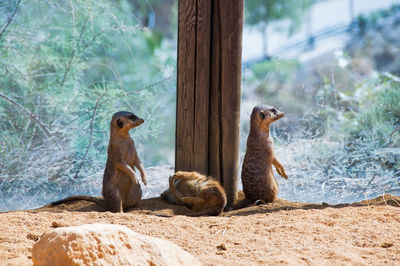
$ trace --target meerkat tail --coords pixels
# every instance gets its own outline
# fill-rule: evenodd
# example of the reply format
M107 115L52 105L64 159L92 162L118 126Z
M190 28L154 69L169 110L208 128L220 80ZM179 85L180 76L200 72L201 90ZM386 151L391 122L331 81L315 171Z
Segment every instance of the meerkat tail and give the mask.
M107 209L105 205L104 199L90 196L82 195L78 195L76 196L72 196L56 201L51 203L51 205L57 205L68 202L73 201L79 200L83 200L93 202L97 204L102 207L102 208Z

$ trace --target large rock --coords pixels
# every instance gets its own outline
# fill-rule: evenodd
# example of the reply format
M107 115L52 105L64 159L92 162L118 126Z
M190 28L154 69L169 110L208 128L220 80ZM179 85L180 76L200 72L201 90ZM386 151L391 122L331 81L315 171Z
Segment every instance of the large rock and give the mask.
M32 253L32 258L34 265L137 265L201 265L199 261L190 254L171 242L153 237L142 235L134 232L124 226L107 224L90 224L78 226L57 228L52 232L46 234L33 246Z

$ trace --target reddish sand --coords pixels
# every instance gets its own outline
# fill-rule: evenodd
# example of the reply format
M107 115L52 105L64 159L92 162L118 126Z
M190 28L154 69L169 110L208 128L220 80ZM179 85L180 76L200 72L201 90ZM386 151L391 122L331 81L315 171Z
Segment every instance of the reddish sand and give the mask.
M376 199L350 205L338 205L334 206L313 204L307 204L278 200L273 204L253 206L225 213L218 217L189 217L182 214L189 214L187 208L169 205L157 198L142 201L139 207L122 214L115 214L104 212L93 203L79 202L57 206L45 206L36 210L0 213L0 265L31 265L31 248L40 236L56 227L95 223L108 223L124 225L137 232L169 240L175 243L197 257L206 265L246 265L285 264L300 265L315 264L375 265L379 264L399 265L400 257L400 197L385 195Z

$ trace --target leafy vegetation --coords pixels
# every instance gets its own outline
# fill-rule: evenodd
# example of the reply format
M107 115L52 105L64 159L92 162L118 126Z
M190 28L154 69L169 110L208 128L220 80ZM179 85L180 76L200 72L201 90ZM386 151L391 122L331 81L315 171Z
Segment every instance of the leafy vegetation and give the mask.
M375 87L375 91L370 92L370 99L363 103L365 111L360 114L357 121L357 125L353 131L352 129L352 139L356 139L358 138L364 141L371 141L372 138L380 144L396 147L400 147L400 139L399 134L395 134L400 128L400 80L399 78L388 73L384 73L379 80L380 84Z
M68 188L68 193L99 193L99 186L106 157L110 116L116 111L128 110L145 119L145 124L133 132L139 153L145 165L172 163L171 150L174 146L175 92L175 40L160 38L160 34L143 27L137 19L130 1L86 0L58 1L21 1L9 0L0 2L0 13L5 23L0 36L0 177L0 189L4 198L1 208L6 209L18 198L28 195L42 194L51 199L64 195L63 189ZM19 208L33 203L21 202Z

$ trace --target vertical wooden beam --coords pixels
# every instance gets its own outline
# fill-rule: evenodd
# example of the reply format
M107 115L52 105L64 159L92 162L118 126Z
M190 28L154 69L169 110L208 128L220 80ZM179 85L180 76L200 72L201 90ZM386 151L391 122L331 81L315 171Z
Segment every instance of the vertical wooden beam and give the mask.
M209 101L210 66L211 12L211 0L179 0L178 35L178 79L177 94L176 145L175 170L197 171L204 174L208 174L208 145Z
M188 171L192 170L193 155L194 131L194 105L193 100L195 97L195 80L194 82L196 67L196 38L194 34L196 30L197 10L196 0L184 0L179 2L178 10L179 14L178 21L178 48L177 99L176 126L176 141L175 168L181 170Z
M218 11L219 4L218 4L219 0L212 2L212 28L211 51L212 58L211 69L210 99L209 116L209 174L211 175L222 183L222 179L221 158L222 145L221 127L221 109L220 111L221 103L221 85L220 74L222 66L221 61L220 52L222 44L221 36L219 32L221 26L217 24L220 23Z
M241 82L241 63L242 41L243 15L243 0L237 0L233 1L225 0L214 0L212 8L212 26L212 51L211 55L212 77L210 97L210 115L209 164L209 174L219 179L227 193L228 205L231 205L237 198L239 138L240 110Z
M210 75L210 62L211 18L211 2L208 0L197 0L197 11L196 44L196 60L195 93L194 132L194 147L193 145L194 160L192 170L197 171L204 174L208 174L208 151L209 117L209 97Z
M175 170L197 171L201 173L211 175L222 183L227 193L229 206L235 199L237 192L240 102L241 62L241 49L243 18L243 0L179 0L178 43L178 57L176 143Z

